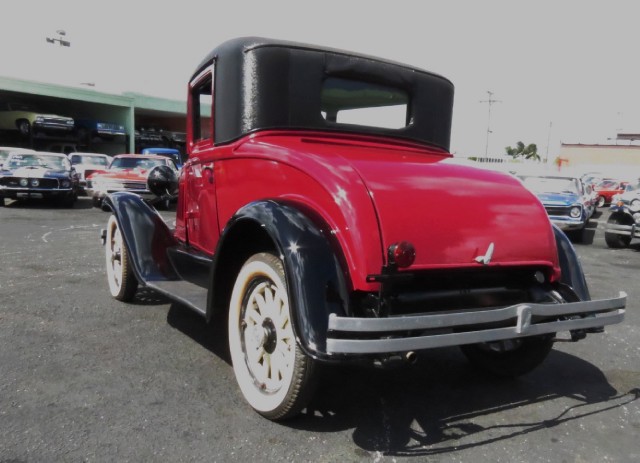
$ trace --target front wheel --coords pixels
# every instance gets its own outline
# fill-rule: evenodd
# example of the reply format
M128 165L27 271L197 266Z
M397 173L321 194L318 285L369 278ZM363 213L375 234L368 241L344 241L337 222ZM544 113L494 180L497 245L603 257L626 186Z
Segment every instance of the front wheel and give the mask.
M600 207L604 207L606 200L604 196L599 196L598 199L597 206Z
M605 232L605 242L609 248L617 249L624 248L628 247L631 241L631 236L628 236L615 233L609 233ZM617 225L617 224L626 225L630 224L625 222L616 217L610 217L607 223Z
M314 386L314 361L303 353L295 338L283 266L281 260L274 255L260 252L247 260L238 274L233 290L229 309L228 328L230 352L236 379L243 395L252 408L265 417L274 420L281 420L297 415L305 406Z
M553 336L545 335L485 343L466 345L460 346L463 353L474 367L500 377L517 377L532 371L546 359L553 346Z
M138 282L132 270L129 254L125 244L117 221L114 215L111 215L107 225L105 247L107 277L111 295L116 299L125 302L129 302L133 300L138 286Z

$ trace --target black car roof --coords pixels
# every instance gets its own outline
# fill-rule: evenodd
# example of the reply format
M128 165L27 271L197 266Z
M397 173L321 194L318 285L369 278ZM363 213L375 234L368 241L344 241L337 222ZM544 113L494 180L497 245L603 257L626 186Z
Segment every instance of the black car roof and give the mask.
M215 61L215 83L214 114L218 115L215 119L215 144L226 143L257 130L282 128L342 131L386 135L436 145L449 150L454 87L449 80L437 74L404 64L342 50L294 42L257 37L242 37L227 41L212 50L195 70L192 78L196 77ZM401 89L409 95L409 124L401 129L340 125L333 124L322 117L320 97L324 80L329 77L360 80Z

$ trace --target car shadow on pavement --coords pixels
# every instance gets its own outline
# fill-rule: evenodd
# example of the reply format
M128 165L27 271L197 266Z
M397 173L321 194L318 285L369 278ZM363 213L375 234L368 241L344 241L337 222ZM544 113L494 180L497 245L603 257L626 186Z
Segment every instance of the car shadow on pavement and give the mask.
M226 334L226 320L218 319L209 324L204 321L203 317L199 315L183 305L173 302L171 305L167 314L167 321L170 326L180 331L197 342L202 346L230 365L231 363Z
M167 304L171 302L169 298L161 294L150 288L146 287L142 287L138 289L132 302L132 304L137 305L141 305L146 306Z
M419 362L389 371L361 367L356 370L343 366L324 369L319 386L310 405L302 416L284 424L297 429L319 432L332 432L353 428L353 440L362 450L392 456L425 456L451 453L521 436L626 405L640 397L640 378L631 378L628 390L617 391L597 367L572 355L554 350L542 366L522 378L505 380L486 376L472 369L456 348L435 349L419 356Z
M625 406L640 398L640 377L631 375L616 389L599 368L580 358L556 349L552 351L544 363L531 373L515 379L500 379L483 374L472 368L457 348L440 348L419 353L417 362L380 369L359 364L319 365L316 390L309 405L300 416L280 424L286 427L317 433L331 433L353 429L353 441L363 453L372 452L390 456L425 456L445 454L515 438ZM205 324L201 316L177 303L172 303L167 315L168 324L186 335L231 366L226 337L226 321L217 319L213 324Z

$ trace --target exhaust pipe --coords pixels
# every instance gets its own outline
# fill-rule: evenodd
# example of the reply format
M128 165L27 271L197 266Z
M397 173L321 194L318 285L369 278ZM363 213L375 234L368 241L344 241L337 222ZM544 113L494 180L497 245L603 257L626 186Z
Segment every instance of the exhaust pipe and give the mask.
M405 354L405 361L410 364L415 364L417 361L417 355L414 351L410 351Z

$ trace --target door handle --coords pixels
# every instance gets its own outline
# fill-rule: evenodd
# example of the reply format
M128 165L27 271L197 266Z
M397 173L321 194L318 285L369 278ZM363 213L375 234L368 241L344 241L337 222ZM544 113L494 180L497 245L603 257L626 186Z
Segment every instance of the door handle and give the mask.
M204 174L208 180L210 184L212 184L214 180L213 169L213 167L208 165L202 168L202 170Z

